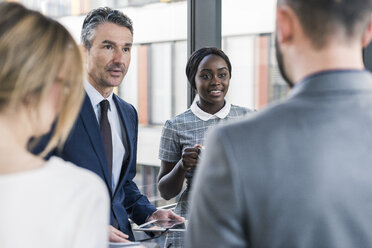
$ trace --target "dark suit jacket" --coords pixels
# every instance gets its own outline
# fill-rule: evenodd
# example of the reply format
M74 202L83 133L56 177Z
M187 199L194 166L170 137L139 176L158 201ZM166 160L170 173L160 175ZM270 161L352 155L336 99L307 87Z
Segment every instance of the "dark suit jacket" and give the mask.
M111 207L110 222L114 225L114 216L116 218L121 231L129 235L131 240L134 239L128 218L132 219L135 223L140 224L144 223L147 217L153 213L156 209L139 190L133 180L136 173L136 156L137 150L138 120L137 113L133 106L124 101L114 94L113 99L117 108L126 133L129 152L129 156L127 162L123 166L119 182L115 191L111 191L111 185L103 141L95 114L89 97L86 95L81 111L71 132L64 146L63 150L59 152L55 151L52 155L56 155L81 167L85 168L94 172L102 178L106 184L111 198ZM41 147L45 146L48 136L40 142L40 144L35 152L40 151Z

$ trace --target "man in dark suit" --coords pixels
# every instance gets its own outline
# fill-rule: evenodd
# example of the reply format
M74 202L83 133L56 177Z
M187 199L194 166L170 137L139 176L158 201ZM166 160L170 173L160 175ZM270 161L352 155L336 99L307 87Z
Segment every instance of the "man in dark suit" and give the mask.
M372 0L279 0L276 13L277 25L276 39L278 63L283 76L293 88L287 100L263 110L243 121L219 128L211 132L207 140L192 194L186 247L258 247L285 248L289 247L308 248L372 247L372 74L364 69L361 49L368 44L372 35Z
M113 88L120 85L129 67L133 37L132 21L125 15L119 11L106 7L93 10L87 15L84 21L81 36L84 49L87 77L84 86L87 93L79 116L66 143L62 150L54 154L81 167L91 170L100 176L106 184L111 198L111 212L110 241L117 242L125 242L134 238L128 218L132 219L135 223L140 224L153 219L183 219L169 210L157 210L139 190L133 180L136 173L137 136L138 126L138 118L135 108L113 93Z

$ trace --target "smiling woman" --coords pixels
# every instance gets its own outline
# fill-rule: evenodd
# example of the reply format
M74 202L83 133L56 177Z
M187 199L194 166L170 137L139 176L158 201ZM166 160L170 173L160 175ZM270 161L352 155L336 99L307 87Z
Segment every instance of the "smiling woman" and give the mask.
M206 47L198 50L191 55L186 66L186 74L190 84L198 92L198 97L187 111L166 122L164 126L161 141L159 155L162 164L158 179L159 183L159 190L161 194L166 200L176 196L181 190L185 177L187 180L187 185L190 185L194 170L198 162L198 156L203 143L205 133L211 127L219 123L245 115L249 110L245 108L233 105L226 101L225 97L228 91L231 75L232 68L229 59L224 52L217 48L211 47ZM187 190L181 200L187 202ZM186 213L187 207L183 208Z
M231 73L231 66L228 68L226 60L219 56L214 54L211 54L204 57L200 62L196 73L194 82L199 96L199 100L197 104L203 111L210 114L214 114L221 110L225 104L225 96L228 90L230 81Z
M199 162L199 154L203 147L204 137L207 130L221 123L234 119L240 118L252 111L246 108L233 105L226 101L225 97L228 91L231 75L232 68L229 59L224 52L217 48L213 47L205 47L194 52L190 57L186 66L186 74L190 84L198 92L198 97L187 111L166 122L163 128L159 152L159 158L161 161L161 166L158 178L158 187L162 197L168 200L174 197L181 192L185 178L187 186L180 199L175 210L176 213L184 217L186 216L189 204L188 197L194 172ZM181 239L178 237L171 242L177 242L177 247L182 247ZM168 235L168 242L175 235L182 235L180 234Z

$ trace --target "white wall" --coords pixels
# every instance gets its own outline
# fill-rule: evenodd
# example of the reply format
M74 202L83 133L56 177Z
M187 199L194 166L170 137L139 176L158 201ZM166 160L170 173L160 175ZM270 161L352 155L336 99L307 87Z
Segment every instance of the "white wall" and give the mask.
M276 0L255 0L257 1L249 0L222 0L222 36L238 35L245 34L269 33L274 31L275 27L275 12Z
M143 43L176 40L186 40L187 36L187 1L167 4L169 3L159 3L147 5L143 7L133 7L120 9L133 20L134 26L134 43ZM247 34L274 32L275 6L276 0L261 0L257 1L249 0L222 0L222 35L225 36ZM76 39L80 43L80 36L83 20L85 16L72 16L59 18L60 22L66 26Z
M254 67L254 36L238 36L236 37L231 37L226 39L226 43L228 44L224 46L224 50L228 55L232 65L232 75L228 92L226 97L233 104L247 107L254 110L254 74L255 76Z

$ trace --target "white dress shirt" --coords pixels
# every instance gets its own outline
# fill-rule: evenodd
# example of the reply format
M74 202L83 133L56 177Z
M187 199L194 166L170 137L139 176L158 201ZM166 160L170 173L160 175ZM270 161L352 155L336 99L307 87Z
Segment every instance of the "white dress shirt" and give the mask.
M124 130L124 127L120 118L116 105L113 100L113 92L106 98L103 97L89 82L85 80L84 85L86 91L89 97L96 115L97 121L99 125L99 121L101 112L100 107L100 102L105 99L109 100L110 105L108 111L108 117L110 124L112 136L113 154L113 159L111 181L112 192L114 192L119 180L125 153L125 148L123 140L123 135L122 130Z

